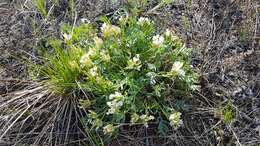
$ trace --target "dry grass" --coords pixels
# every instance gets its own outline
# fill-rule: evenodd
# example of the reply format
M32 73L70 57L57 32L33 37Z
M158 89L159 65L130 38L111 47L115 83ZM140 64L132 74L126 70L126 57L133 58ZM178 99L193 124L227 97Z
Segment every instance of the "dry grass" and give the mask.
M55 145L79 143L78 138L81 137L81 142L86 140L85 132L83 127L80 127L82 118L85 114L83 110L79 110L78 104L78 100L74 95L68 96L61 96L57 95L51 91L49 91L49 87L40 82L33 81L31 82L23 82L24 87L16 91L2 95L0 102L1 107L0 108L0 130L0 138L2 142L7 144L10 143L15 144L13 145L24 143L36 145L48 145L52 144Z

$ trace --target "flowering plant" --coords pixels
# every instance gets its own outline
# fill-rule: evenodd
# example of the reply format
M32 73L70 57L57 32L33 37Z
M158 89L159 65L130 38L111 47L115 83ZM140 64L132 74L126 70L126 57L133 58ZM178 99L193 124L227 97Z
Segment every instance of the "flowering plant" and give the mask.
M101 27L96 29L89 23L84 23L73 29L69 26L62 26L64 40L58 40L52 39L48 42L55 52L47 53L47 62L45 66L41 68L41 74L47 78L47 83L56 91L63 94L77 94L80 106L86 113L84 125L92 129L109 135L115 133L120 126L125 125L135 125L139 124L148 127L150 123L158 123L162 120L168 121L168 126L175 128L181 125L181 113L176 110L173 103L173 99L186 97L197 78L191 68L190 61L190 55L191 49L187 48L177 36L172 31L168 30L161 34L156 33L154 22L147 18L123 17L114 25L108 21L104 22ZM82 96L86 97L81 99Z

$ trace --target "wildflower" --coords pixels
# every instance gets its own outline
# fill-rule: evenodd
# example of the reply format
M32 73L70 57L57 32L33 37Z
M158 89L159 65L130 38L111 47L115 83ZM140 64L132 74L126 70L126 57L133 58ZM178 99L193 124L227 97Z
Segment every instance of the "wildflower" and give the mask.
M88 52L83 55L80 60L80 64L84 67L88 67L92 66L93 62L92 63L91 57L95 56L96 54L97 56L97 52L96 48L89 48Z
M101 30L103 34L104 37L115 36L119 35L121 33L121 29L118 27L110 24L104 23L101 28Z
M95 47L98 49L100 49L103 43L103 40L102 39L98 37L94 37L93 39L95 44Z
M106 125L104 128L103 126L103 130L104 134L110 134L115 130L115 126L113 124L110 124Z
M66 42L67 41L72 39L72 35L64 33L63 36Z
M159 35L155 35L154 37L153 35L152 41L153 45L157 46L158 47L162 45L164 41L164 37Z
M106 62L109 62L111 58L110 59L110 55L103 50L100 52L101 58L102 60Z
M132 124L138 122L138 121L140 118L141 117L137 114L135 113L131 115L131 121L130 121Z
M181 117L181 113L180 112L176 112L176 111L172 113L169 117L170 125L174 127L177 127L181 125L182 123Z
M117 92L114 92L116 93L110 95L109 98L110 101L107 102L107 104L109 107L109 109L107 113L109 116L109 114L113 114L120 109L123 105L123 95L121 93Z
M154 120L154 116L145 114L146 115L142 115L141 114L140 119L145 126L146 127L148 127L148 123L150 120Z
M150 24L151 23L149 19L144 17L140 17L138 20L137 24L143 26L145 24Z
M94 77L98 75L98 71L97 73L98 68L95 66L89 70L89 74Z
M120 99L124 96L120 93L118 92L114 92L116 93L110 95L109 98L110 100L115 99Z
M140 70L141 66L141 62L139 54L135 54L137 55L131 59L126 63L129 65L125 68L130 69L135 69Z
M106 113L107 115L114 114L116 111L116 109L112 107L113 108L108 109L108 112Z
M179 61L175 62L174 63L171 70L172 73L180 75L184 75L185 73L183 69L182 70L183 64L183 63Z
M91 54L87 53L85 54L81 57L80 62L81 66L85 67L89 67L92 66L93 63L90 57L90 55Z

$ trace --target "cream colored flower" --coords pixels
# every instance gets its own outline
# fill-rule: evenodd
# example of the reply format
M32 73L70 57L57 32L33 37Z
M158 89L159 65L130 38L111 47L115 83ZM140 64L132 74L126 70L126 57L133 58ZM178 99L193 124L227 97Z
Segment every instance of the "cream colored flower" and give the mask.
M124 103L123 101L124 99L123 100L123 95L121 93L117 92L114 92L116 93L110 95L109 98L110 101L107 102L107 104L109 107L107 114L107 115L112 114L113 114L117 111L122 107Z
M140 17L138 20L137 24L143 26L145 24L150 24L151 23L149 19L150 18Z
M153 45L157 46L161 46L164 42L164 37L160 35L155 35L154 37L153 35L152 41Z
M102 33L104 37L115 36L119 35L121 33L121 29L118 27L117 26L105 23L104 23L101 28Z
M108 110L107 114L106 112L107 115L114 114L116 111L116 109L112 107L109 109Z
M86 53L81 57L80 62L81 66L85 67L89 67L93 65L93 63L91 59L91 57L95 56L97 53L97 52L96 48L89 48L88 52Z
M184 75L185 73L183 69L182 70L183 64L183 63L179 61L178 61L174 62L174 63L171 70L172 73L177 73L179 75Z
M109 62L111 58L110 59L110 55L103 50L101 50L100 55L101 55L101 59L106 62Z
M93 63L90 57L89 53L87 53L83 55L80 60L80 65L83 67L89 67L93 65Z
M106 125L104 128L103 126L103 130L104 134L110 134L115 130L115 126L113 124L110 124Z
M148 123L150 120L154 120L154 116L145 114L146 115L141 115L140 118L141 122L146 126L144 127L148 127Z
M129 121L133 124L137 122L138 122L138 121L140 118L141 117L137 114L135 113L131 115L131 120Z
M115 99L120 99L124 96L119 92L115 92L115 93L110 95L109 98L110 100Z
M98 71L97 73L98 68L95 66L89 70L89 74L94 77L98 75Z
M176 111L172 113L169 117L170 125L174 127L177 127L181 125L182 123L181 117L181 113L180 112L176 112Z
M134 56L132 60L134 60L132 61L136 63L140 62L140 57L138 53L135 57Z
M135 54L137 55L131 59L127 62L128 66L125 68L130 69L135 69L140 70L141 66L140 54L139 56L139 54Z
M95 46L98 50L99 49L102 47L103 41L102 39L98 37L94 37L93 39L95 44Z

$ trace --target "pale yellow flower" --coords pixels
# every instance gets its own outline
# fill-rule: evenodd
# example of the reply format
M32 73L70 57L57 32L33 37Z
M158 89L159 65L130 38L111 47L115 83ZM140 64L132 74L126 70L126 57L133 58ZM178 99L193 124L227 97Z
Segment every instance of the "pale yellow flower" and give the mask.
M182 123L181 117L181 113L180 112L176 112L176 111L172 113L169 117L170 125L174 127L177 127L181 125Z
M165 34L166 37L170 37L172 41L179 40L179 38L174 32L169 29L166 29Z
M103 43L103 40L102 39L98 37L94 37L93 39L95 44L95 47L98 49L100 49Z
M101 55L101 59L106 62L109 62L111 58L110 59L110 55L103 50L101 50L100 55Z
M155 35L154 37L153 35L152 41L153 45L158 47L162 45L164 42L164 37L160 35Z
M115 99L120 99L124 96L119 92L115 92L115 93L110 95L109 98L110 100Z
M146 126L144 127L148 127L148 123L149 121L154 120L154 116L145 114L146 115L141 115L140 118L141 122Z
M98 68L96 66L92 67L89 71L89 74L94 77L98 75Z
M137 24L143 26L145 24L150 24L152 22L148 19L150 18L142 17L140 17L138 20Z
M83 23L90 23L90 22L87 18L83 18L79 20Z
M171 70L172 73L180 75L184 75L185 73L183 69L182 68L183 66L183 62L177 61L175 62L174 63Z
M166 29L165 34L167 37L171 37L172 36L172 32L168 29Z
M140 118L141 117L137 114L135 113L131 115L131 121L129 121L133 124L137 122L138 122L138 121Z
M91 54L87 53L83 55L80 60L80 65L83 67L91 67L93 64L92 59L91 61L90 55Z
M141 66L140 54L139 56L139 54L135 54L137 55L131 59L127 62L128 66L125 68L130 69L135 69L140 70Z
M126 22L128 18L128 16L122 16L119 18L119 22L123 23L127 23Z
M121 29L117 26L105 23L104 23L101 28L102 33L104 37L115 36L119 35L121 33Z
M103 130L104 134L110 134L115 130L115 126L113 124L110 124L106 125L104 128L103 126Z
M120 109L123 105L123 95L121 93L117 92L114 92L116 93L110 95L109 98L110 101L107 102L107 104L109 107L107 114L107 115L112 114L113 114Z

